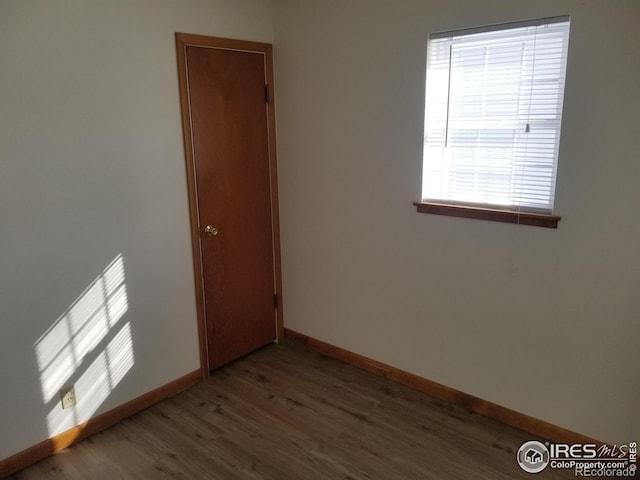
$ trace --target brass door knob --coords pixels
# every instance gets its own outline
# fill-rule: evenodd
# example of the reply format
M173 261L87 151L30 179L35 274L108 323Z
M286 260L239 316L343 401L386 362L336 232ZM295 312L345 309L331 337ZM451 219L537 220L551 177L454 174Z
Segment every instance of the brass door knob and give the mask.
M207 225L204 230L204 233L208 236L214 236L218 235L219 232L217 228L211 225Z

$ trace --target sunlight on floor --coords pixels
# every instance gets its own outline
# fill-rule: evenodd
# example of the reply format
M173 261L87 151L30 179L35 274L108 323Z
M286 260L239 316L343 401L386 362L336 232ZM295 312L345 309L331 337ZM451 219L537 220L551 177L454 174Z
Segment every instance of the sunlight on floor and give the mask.
M119 254L108 266L69 307L34 345L40 376L43 401L51 409L47 417L48 433L52 436L86 421L91 417L134 364L134 356L130 323L123 320L128 304L123 257ZM61 387L74 384L77 402L74 407L62 410L58 393Z

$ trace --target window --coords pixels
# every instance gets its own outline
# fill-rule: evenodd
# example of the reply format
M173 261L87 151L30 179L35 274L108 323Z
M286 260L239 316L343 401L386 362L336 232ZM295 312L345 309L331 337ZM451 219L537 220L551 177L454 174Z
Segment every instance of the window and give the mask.
M569 17L557 17L517 23L434 34L430 36L427 62L422 202L417 202L419 212L421 205L438 204L433 208L462 211L500 211L503 218L514 223L527 223L526 218L552 218L563 101L569 30Z

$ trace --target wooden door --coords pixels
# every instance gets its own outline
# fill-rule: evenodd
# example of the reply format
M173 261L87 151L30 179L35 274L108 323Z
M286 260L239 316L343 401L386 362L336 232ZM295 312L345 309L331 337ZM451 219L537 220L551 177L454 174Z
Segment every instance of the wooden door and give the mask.
M274 239L274 209L275 197L272 190L275 185L270 137L271 120L269 113L267 55L271 53L242 45L216 47L208 44L212 39L207 39L207 44L185 42L183 49L190 137L194 187L196 216L196 228L192 228L200 258L196 265L201 274L202 302L208 370L216 368L275 340L278 332L276 310L276 263Z

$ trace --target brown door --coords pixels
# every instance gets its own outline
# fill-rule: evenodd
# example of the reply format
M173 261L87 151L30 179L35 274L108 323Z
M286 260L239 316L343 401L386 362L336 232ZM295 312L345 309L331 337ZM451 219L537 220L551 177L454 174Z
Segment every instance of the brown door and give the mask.
M265 53L185 44L184 49L196 192L198 233L200 252L208 368L213 369L254 350L276 339L276 324L273 229L268 110L266 88Z

